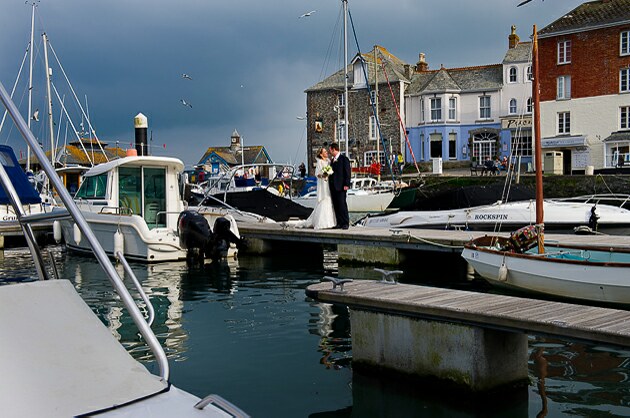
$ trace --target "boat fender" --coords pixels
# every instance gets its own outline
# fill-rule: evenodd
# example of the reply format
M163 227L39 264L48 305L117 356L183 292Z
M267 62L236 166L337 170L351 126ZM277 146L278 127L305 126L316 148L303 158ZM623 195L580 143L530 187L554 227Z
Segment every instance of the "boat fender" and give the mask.
M79 245L82 237L81 235L81 231L77 224L75 223L73 227L73 237L76 245Z
M117 230L114 235L114 254L118 259L117 255L119 251L120 253L124 254L124 236L120 230Z
M56 243L60 243L62 239L62 233L60 221L56 220L54 221L53 222L53 237Z
M507 277L508 271L507 267L505 264L505 262L502 262L501 266L499 267L498 276L498 280L503 282L507 281Z

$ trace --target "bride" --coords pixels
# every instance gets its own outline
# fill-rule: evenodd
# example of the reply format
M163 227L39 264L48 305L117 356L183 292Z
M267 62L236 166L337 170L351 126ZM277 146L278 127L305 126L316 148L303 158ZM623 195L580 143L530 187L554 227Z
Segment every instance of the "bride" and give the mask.
M321 148L317 155L317 162L315 172L317 179L317 204L310 216L306 220L293 224L297 227L320 229L324 229L333 228L336 224L336 220L328 182L328 177L332 172L328 158L328 153L325 148Z

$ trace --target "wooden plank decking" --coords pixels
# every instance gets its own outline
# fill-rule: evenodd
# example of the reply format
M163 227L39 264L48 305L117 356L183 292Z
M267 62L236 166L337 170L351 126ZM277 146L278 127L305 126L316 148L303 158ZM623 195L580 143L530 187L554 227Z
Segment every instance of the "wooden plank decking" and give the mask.
M368 280L358 280L345 284L343 291L331 289L331 283L322 283L311 285L307 288L307 295L321 302L347 305L351 308L440 321L452 322L501 330L545 335L592 342L597 342L630 347L630 311L579 305L508 296L403 284L386 284L381 282Z
M264 224L240 223L238 227L241 236L273 241L296 241L308 243L335 244L345 244L390 247L406 250L432 251L458 253L462 250L464 244L474 238L489 234L490 232L446 230L416 229L397 229L353 227L347 230L320 230L293 228L284 228L279 224ZM630 237L610 235L545 234L546 242L552 242L556 241L566 244L601 246L606 247L611 246L630 247ZM506 233L501 235L510 235Z

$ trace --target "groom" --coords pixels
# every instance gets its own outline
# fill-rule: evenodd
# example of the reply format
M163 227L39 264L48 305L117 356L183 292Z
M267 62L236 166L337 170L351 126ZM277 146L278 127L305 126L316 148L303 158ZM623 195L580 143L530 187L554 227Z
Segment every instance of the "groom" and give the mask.
M351 171L349 159L344 155L340 153L338 143L332 143L330 146L330 153L332 156L331 166L333 171L329 179L329 184L333 206L337 222L336 228L341 229L348 229L349 225L349 219L348 208L346 200L346 194L350 186Z

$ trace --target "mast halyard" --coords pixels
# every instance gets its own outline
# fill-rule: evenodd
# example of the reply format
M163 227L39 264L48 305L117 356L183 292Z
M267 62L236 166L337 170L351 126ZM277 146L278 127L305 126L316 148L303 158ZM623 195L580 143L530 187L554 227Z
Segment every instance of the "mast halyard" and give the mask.
M375 116L375 124L378 120L378 102L379 98L378 93L378 64L377 49L377 45L374 45L374 76L375 90L374 88L375 94L374 102ZM377 161L380 168L380 138L377 138L376 142L377 150ZM379 169L377 177L377 181L381 182L381 174ZM376 134L380 136L380 129L377 129L378 133Z
M348 115L349 112L348 81L349 76L348 71L348 46L347 25L348 7L347 0L342 0L343 6L344 20L344 128L343 133L344 131L345 152L347 157L349 158L349 149L348 130L349 126Z
M532 90L533 88L532 96L534 108L533 107L535 161L536 179L536 225L538 240L538 250L539 254L544 254L544 223L543 190L542 156L540 126L540 99L538 47L537 28L535 24L533 28L532 49L533 75Z

